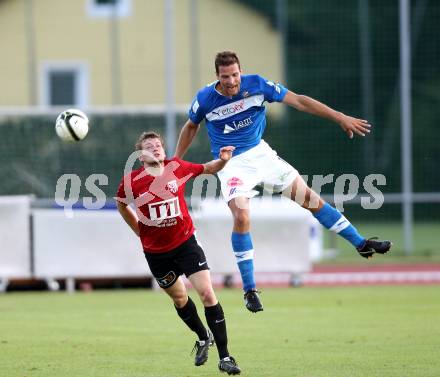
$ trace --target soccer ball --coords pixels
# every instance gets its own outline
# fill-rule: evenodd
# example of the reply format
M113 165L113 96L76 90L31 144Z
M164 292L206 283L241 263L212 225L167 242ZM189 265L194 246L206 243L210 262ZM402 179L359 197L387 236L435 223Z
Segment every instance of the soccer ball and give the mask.
M68 109L59 114L56 120L55 129L57 134L63 141L70 142L76 142L84 139L88 133L89 127L89 122L88 118L85 113L80 110L71 108L73 109Z

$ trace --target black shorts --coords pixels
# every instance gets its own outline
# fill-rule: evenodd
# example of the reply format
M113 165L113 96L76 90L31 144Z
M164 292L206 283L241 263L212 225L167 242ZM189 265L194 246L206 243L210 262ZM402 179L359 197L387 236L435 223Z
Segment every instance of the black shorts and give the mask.
M145 257L152 273L161 288L167 288L172 286L176 281L179 276L183 274L187 277L196 272L203 270L209 270L206 258L202 248L197 242L196 238L193 234L189 239L175 249L165 253L151 253L145 252Z

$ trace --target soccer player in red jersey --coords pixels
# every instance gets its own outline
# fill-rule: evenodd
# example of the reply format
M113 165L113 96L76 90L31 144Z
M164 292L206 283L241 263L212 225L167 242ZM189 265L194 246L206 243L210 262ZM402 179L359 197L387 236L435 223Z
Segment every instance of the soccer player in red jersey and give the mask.
M146 259L153 275L159 285L172 299L178 315L199 338L194 347L196 351L195 362L196 367L207 362L209 347L216 343L219 355L219 369L230 374L240 374L240 370L233 357L229 355L227 344L227 331L223 310L214 293L206 257L194 234L195 229L184 198L185 185L188 180L202 174L214 174L221 170L231 158L234 147L227 146L220 149L219 158L203 164L194 164L175 157L169 160L166 159L163 138L155 132L143 132L136 143L136 149L139 153L139 159L143 166L127 175L122 179L117 192L117 205L119 213L141 241ZM209 330L203 324L180 276L184 273L198 294L205 308L205 315ZM130 203L134 203L135 211L130 207Z

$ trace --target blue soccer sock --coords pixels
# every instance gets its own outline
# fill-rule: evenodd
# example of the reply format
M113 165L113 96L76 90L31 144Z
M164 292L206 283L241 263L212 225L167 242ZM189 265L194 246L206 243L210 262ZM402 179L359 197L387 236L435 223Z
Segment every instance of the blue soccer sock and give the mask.
M247 233L241 233L233 232L231 238L232 245L238 267L239 268L243 284L243 288L245 292L252 289L256 288L254 273L253 257L254 253L251 236L249 232Z
M357 248L361 247L365 243L365 238L360 235L357 230L338 210L331 206L327 203L326 202L322 208L314 214L315 218L326 228L338 234L348 241Z

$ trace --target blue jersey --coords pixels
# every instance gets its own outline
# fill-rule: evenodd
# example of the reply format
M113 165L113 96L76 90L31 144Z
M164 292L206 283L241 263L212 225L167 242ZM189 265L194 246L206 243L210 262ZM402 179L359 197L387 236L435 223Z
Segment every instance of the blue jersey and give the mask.
M258 75L242 75L240 90L238 94L232 97L226 97L216 90L217 81L200 90L192 102L189 112L189 119L197 125L205 118L208 133L211 144L211 151L215 158L218 158L220 148L229 145L235 146L234 156L244 152L259 144L266 125L266 110L263 102L281 102L288 90L279 84L274 83Z

